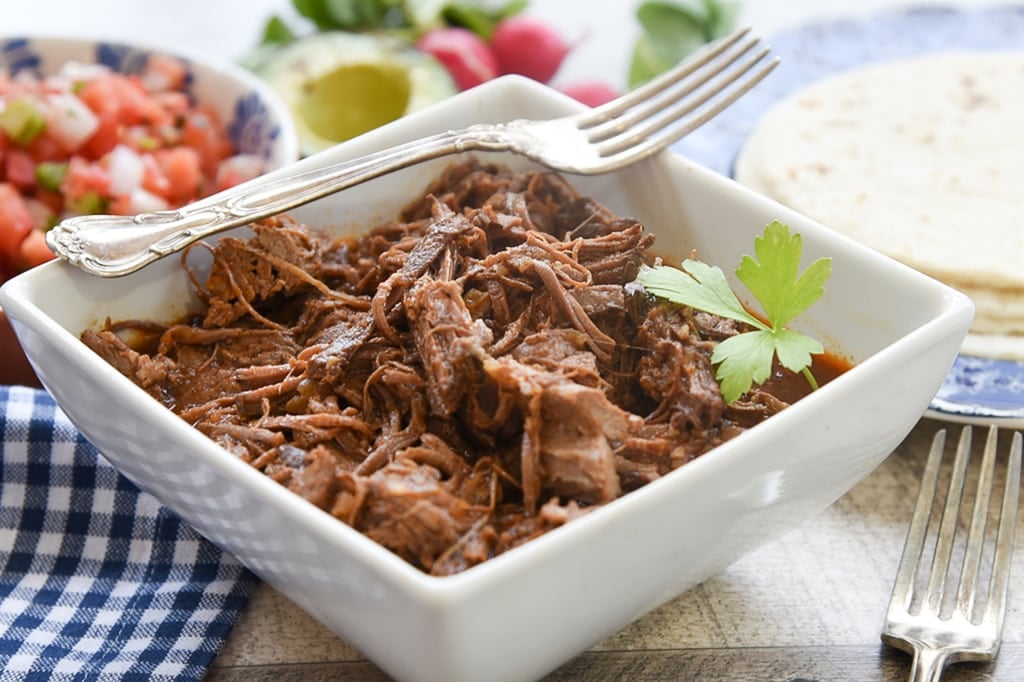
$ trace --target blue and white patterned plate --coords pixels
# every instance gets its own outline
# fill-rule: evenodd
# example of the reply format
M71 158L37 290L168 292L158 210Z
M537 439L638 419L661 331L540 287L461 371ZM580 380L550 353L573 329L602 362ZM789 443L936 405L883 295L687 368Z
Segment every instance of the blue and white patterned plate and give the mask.
M1008 6L972 11L940 7L920 8L802 26L769 37L774 53L781 57L781 64L770 77L718 117L675 146L675 150L723 174L730 175L736 157L763 112L799 88L840 71L873 63L950 49L1003 50L1024 48L1024 6ZM959 355L926 414L937 419L966 423L996 423L1011 428L1024 428L1024 363Z

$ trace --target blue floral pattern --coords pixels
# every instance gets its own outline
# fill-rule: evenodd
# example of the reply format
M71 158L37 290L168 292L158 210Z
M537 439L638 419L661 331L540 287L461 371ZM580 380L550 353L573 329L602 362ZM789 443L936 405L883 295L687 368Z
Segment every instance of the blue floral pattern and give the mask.
M673 147L676 151L720 173L730 176L737 155L764 111L805 85L840 71L872 63L943 50L956 49L998 50L1024 50L1024 6L1017 5L970 11L941 7L926 7L875 14L862 19L849 19L802 26L769 37L774 52L782 61L771 76L719 116ZM927 413L933 417L972 422L997 422L1010 428L1024 428L1024 363L960 355L957 359Z
M12 74L18 71L29 70L38 76L42 60L38 54L32 50L29 41L23 38L17 38L4 42L0 48L0 65L5 66Z
M273 122L263 100L255 92L239 97L234 108L234 116L227 126L227 134L235 148L244 153L254 154L266 159L270 157L273 145L280 133L280 127Z
M251 91L240 94L231 110L232 114L225 122L227 134L238 153L257 155L265 161L271 159L274 149L274 144L282 131L257 92ZM28 69L38 76L45 70L45 61L40 50L34 46L32 40L19 37L0 41L0 67L12 73ZM152 52L116 43L99 42L95 46L93 60L115 71L126 74L140 74ZM186 59L186 93L195 98L192 89L196 76L192 65Z
M105 66L114 71L129 75L137 75L142 73L152 52L137 49L122 45L98 42L95 51L96 62Z

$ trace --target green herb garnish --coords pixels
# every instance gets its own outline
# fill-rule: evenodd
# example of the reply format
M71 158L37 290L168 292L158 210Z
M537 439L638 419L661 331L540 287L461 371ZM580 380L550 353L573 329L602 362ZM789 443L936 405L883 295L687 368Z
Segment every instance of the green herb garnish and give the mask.
M786 369L804 374L813 390L819 386L810 369L813 354L821 354L824 349L819 341L789 329L785 326L820 298L824 292L823 286L831 274L831 258L819 258L799 274L803 240L798 233L790 234L789 227L774 220L754 242L756 259L745 255L735 273L759 302L764 312L767 324L746 310L737 297L720 268L690 259L683 261L681 269L665 266L643 267L636 280L651 294L712 314L746 323L755 329L726 339L716 346L711 358L725 401L731 404L748 391L754 383L761 384L770 377L774 357Z

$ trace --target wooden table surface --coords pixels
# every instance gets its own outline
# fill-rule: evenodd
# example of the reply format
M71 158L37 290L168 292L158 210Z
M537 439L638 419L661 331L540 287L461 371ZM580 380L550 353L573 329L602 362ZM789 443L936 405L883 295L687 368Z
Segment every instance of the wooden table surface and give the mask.
M932 435L945 427L952 443L962 427L924 418L895 452L878 469L827 510L779 540L752 553L713 578L650 613L547 676L546 681L677 680L896 681L908 678L910 656L882 645L879 634ZM208 682L260 682L274 680L387 680L387 675L267 585L261 585L209 672ZM993 664L965 663L951 665L943 679L949 682L972 680L1024 681L1024 549L1015 556L1001 652ZM977 466L986 430L975 427L972 472ZM1023 522L1017 526L1017 548L1024 548ZM1008 434L1000 434L1004 453L1009 441Z

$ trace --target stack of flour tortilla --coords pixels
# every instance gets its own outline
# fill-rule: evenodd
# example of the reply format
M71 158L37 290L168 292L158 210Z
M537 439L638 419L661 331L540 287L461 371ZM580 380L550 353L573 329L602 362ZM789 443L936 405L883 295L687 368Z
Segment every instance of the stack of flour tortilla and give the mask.
M736 179L834 229L950 285L971 297L977 308L975 321L963 350L968 354L1024 360L1024 52L945 52L853 69L810 85L779 103L760 120L736 162Z

